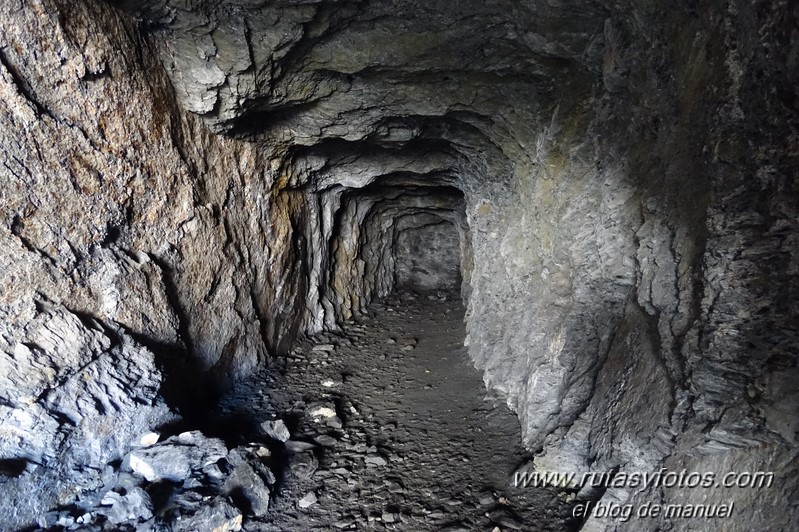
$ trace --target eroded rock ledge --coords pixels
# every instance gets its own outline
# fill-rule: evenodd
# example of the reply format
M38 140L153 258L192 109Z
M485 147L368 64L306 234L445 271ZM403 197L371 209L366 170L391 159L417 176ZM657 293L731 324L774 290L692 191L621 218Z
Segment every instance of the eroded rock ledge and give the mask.
M99 446L91 461L124 454L127 437L160 424L187 401L163 381L167 367L196 369L182 375L187 389L211 390L279 355L299 336L330 330L394 288L408 263L400 245L419 228L450 224L449 240L438 248L444 261L457 241L467 320L469 353L489 386L503 393L520 418L526 446L537 452L539 470L650 470L664 464L672 469L775 471L779 485L769 491L707 492L708 501L735 498L739 513L730 530L751 530L767 520L776 530L796 521L796 509L787 505L796 493L797 376L797 187L797 99L799 48L796 7L784 2L703 1L661 5L644 2L244 2L127 2L25 0L0 6L0 137L3 219L0 229L2 353L0 460L21 467L3 486L24 482L38 471L79 460L83 449ZM147 409L82 404L95 394L83 375L106 364L123 397L139 383ZM6 521L21 526L57 499L54 490ZM112 442L95 429L118 407L122 431ZM690 490L666 489L636 496L679 502L694 496ZM608 490L608 499L627 500L631 493Z

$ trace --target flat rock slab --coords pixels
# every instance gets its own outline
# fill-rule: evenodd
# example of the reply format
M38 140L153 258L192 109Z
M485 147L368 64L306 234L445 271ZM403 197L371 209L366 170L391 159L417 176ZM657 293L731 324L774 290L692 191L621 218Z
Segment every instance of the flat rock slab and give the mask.
M279 441L284 442L290 439L291 435L283 420L277 419L279 420L268 420L261 423L260 427L263 433L272 438Z
M196 431L181 434L151 447L134 451L130 455L130 468L150 482L162 479L174 481L184 481L190 476L192 471L201 469L227 456L228 450L224 443L220 439L208 438Z

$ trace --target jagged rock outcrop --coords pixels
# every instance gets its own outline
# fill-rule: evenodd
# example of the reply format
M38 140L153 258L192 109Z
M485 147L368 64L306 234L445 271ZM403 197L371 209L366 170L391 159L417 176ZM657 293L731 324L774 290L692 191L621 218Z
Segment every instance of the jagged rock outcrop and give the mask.
M114 334L160 364L197 368L202 388L248 372L301 334L333 329L403 280L412 228L448 223L447 263L452 264L452 232L457 233L471 357L489 385L507 396L540 469L651 471L663 464L673 469L775 471L778 485L769 490L708 491L707 500L736 500L739 508L730 530L760 528L768 504L780 509L767 519L775 530L795 522L796 510L784 504L797 492L797 313L791 301L799 282L797 176L799 38L796 7L786 2L701 1L664 5L642 2L254 2L231 0L214 5L179 1L122 2L123 11L99 1L26 0L0 6L0 139L3 216L0 259L4 276L0 363L16 369L3 378L3 409L40 415L13 390L39 390L41 375L76 375L82 359L66 337L39 345L29 325L47 319L50 304ZM691 490L665 488L635 494L609 489L607 500L687 501ZM47 452L22 441L0 450L11 461ZM591 520L590 527L638 530L663 524ZM89 390L65 390L69 401L46 407L65 414ZM120 367L122 381L139 378L133 368ZM100 342L93 353L118 352Z
M255 146L214 136L197 120L179 109L168 79L132 20L103 2L23 2L0 6L0 131L2 216L0 258L3 280L0 331L2 434L2 489L11 503L2 506L4 527L33 523L38 512L70 501L83 490L96 488L97 470L126 451L140 435L175 418L163 402L165 397L173 408L196 402L214 383L257 366L285 332L277 310L268 321L261 312L281 301L266 292L253 292L254 280L270 268L263 242L274 239L272 261L281 261L280 240L267 237L259 214L245 222L230 222L230 216L247 218L256 212L242 205L267 195L269 178L247 184L237 177L264 172L261 154ZM258 265L250 269L245 242L257 249ZM207 369L210 377L193 377Z
M160 393L164 378L154 354L120 330L106 330L96 321L76 315L59 306L46 305L25 328L25 342L14 343L12 351L5 351L0 359L0 424L0 447L5 479L2 484L5 506L0 510L5 527L27 525L33 515L41 514L53 507L69 503L84 492L95 488L101 476L99 466L116 459L128 452L150 428L176 420Z

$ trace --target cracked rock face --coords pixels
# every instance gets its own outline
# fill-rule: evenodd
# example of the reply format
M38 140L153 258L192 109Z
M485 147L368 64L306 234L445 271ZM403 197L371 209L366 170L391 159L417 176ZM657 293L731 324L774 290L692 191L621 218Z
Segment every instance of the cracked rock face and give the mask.
M736 498L738 513L729 530L750 530L763 523L756 509L768 503L785 510L768 517L776 530L797 520L785 505L796 487L798 315L793 301L799 287L798 140L799 34L796 7L786 2L700 1L668 6L636 1L358 2L294 1L197 3L174 0L131 2L23 0L0 6L0 272L0 368L0 461L50 467L65 449L78 460L101 463L168 419L168 410L199 399L186 390L212 390L286 351L297 336L332 330L396 289L459 288L467 304L467 341L473 362L519 416L524 440L540 469L591 471L674 469L775 471L779 483L770 492L711 493L708 500ZM615 500L690 501L691 491L665 487L656 493L607 492ZM594 519L590 527L639 530L641 525ZM36 474L26 466L3 480L21 486ZM124 430L108 436L102 425L111 413ZM12 522L25 525L36 510L21 506Z
M117 458L126 453L150 427L173 421L176 417L159 394L164 379L153 354L122 331L106 330L98 322L72 313L60 306L45 307L26 327L28 342L15 344L12 351L5 351L0 361L0 389L3 399L0 409L2 462L17 467L6 471L2 489L7 503L2 510L2 520L9 526L22 526L31 517L60 504L65 504L97 480L98 471L85 471Z
M395 264L396 284L399 289L428 291L437 290L453 291L459 289L461 283L460 274L460 262L461 254L458 231L452 223L431 217L423 220L414 220L396 236L397 258Z

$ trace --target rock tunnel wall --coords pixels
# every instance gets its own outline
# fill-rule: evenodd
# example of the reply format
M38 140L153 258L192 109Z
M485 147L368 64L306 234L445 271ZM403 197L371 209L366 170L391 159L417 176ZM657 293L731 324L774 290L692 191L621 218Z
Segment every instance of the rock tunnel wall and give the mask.
M31 473L3 484L3 527L28 524L34 515L76 496L75 474L100 475L84 466L99 466L121 455L147 431L175 419L174 408L199 400L226 379L249 372L300 328L296 297L302 279L292 252L291 202L269 201L275 173L268 157L255 145L212 135L197 117L181 111L165 71L131 19L102 2L33 2L4 2L0 8L0 131L2 215L0 262L3 282L0 327L0 423L0 456L4 466L21 460Z
M795 9L782 2L686 2L667 6L646 2L482 5L408 2L404 9L358 2L255 5L227 1L212 9L165 1L122 12L101 2L24 1L0 6L0 61L2 180L2 392L2 458L67 468L74 449L100 442L92 461L106 461L146 428L170 419L179 402L162 403L157 389L209 390L283 352L297 336L334 328L395 288L396 238L412 220L432 216L458 229L470 357L517 413L538 469L650 471L664 464L671 469L776 471L779 485L769 491L712 491L707 500L736 500L739 514L729 530L753 530L764 518L760 507L780 508L768 521L786 529L796 516L783 505L796 494L797 324L797 102L799 43ZM82 400L97 395L80 372L105 360L140 360L135 371L116 365L123 396L143 381L140 417L123 405L91 409ZM677 488L631 493L610 489L605 500L687 501L695 492ZM585 527L640 530L641 523L595 521ZM109 439L103 421L123 419L122 440ZM20 523L28 505L52 505L55 492L19 506Z

